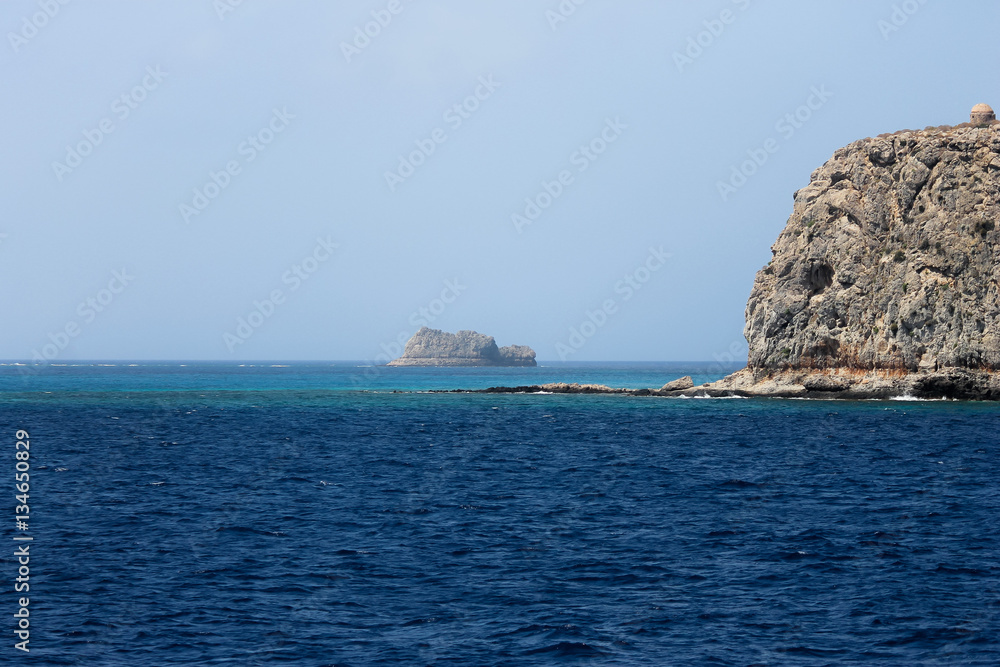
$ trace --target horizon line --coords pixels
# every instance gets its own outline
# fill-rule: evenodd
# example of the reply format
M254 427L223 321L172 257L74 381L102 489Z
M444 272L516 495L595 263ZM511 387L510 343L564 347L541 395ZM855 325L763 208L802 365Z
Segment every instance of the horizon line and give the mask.
M38 362L28 359L0 359L1 365L58 366L74 364L115 363L176 363L253 364L272 363L318 364L361 363L372 366L394 368L534 368L530 366L432 366L391 366L368 359L188 359L180 358L172 359L104 358L63 359ZM745 362L709 360L646 360L638 359L616 360L543 360L536 360L539 365L543 364L568 365L572 364L643 363L686 364L719 364L736 365Z

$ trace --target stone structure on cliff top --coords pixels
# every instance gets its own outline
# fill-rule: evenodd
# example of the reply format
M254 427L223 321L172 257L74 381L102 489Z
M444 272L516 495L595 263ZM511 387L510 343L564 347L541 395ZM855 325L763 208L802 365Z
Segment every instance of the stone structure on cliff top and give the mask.
M498 347L493 337L472 331L460 331L455 334L423 327L407 342L402 356L387 365L394 366L536 366L535 353L530 347L517 345Z
M970 123L974 125L979 125L987 123L996 119L994 111L989 105L983 104L976 104L973 108L970 115Z

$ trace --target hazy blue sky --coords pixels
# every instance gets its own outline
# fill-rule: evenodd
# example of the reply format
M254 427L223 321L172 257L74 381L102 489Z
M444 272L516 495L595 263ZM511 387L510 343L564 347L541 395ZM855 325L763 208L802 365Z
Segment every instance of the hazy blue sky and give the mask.
M882 132L965 121L975 102L1000 103L995 64L1000 2L924 0L785 1L361 0L346 2L291 0L4 1L0 6L3 134L0 293L0 358L27 358L47 352L56 359L371 359L425 322L438 329L473 329L534 348L543 360L710 360L742 345L743 310L755 275L791 211L792 195L839 146ZM762 163L743 183L732 171L754 155Z

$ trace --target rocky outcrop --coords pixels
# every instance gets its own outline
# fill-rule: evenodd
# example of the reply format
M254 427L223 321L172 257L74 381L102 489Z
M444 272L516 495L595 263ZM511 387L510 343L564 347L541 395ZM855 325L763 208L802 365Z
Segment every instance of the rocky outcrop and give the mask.
M857 371L852 369L757 371L747 368L719 381L674 394L690 396L730 396L792 398L884 399L902 397L943 399L1000 400L1000 374L990 371L960 368L949 368L936 371Z
M530 347L517 345L498 348L493 337L472 331L460 331L455 334L423 327L407 342L402 356L387 365L392 366L536 366L535 353Z
M746 309L745 335L749 344L748 368L703 389L749 395L807 395L853 397L882 397L902 395L1000 399L1000 287L1000 123L992 121L980 126L969 125L900 132L859 141L841 149L811 176L809 185L795 193L793 213L772 248L773 259L758 272Z
M629 393L634 390L613 388L607 385L570 383L557 382L537 385L510 387L493 387L483 390L464 391L458 390L464 393L532 393L555 394L612 394Z
M509 366L536 366L535 353L533 349L527 346L517 345L499 347L499 353L502 365Z
M689 389L694 386L693 379L689 376L685 376L683 377L664 384L660 391L679 391Z
M668 383L662 389L641 389L615 388L601 384L587 384L558 382L538 385L508 387L504 386L492 387L482 390L455 390L445 393L493 393L497 394L520 393L553 394L611 394L635 396L678 396L686 394L683 390L690 389L694 386L691 376L686 376Z
M839 399L883 399L898 398L1000 400L1000 374L966 369L950 369L933 372L855 372L848 370L810 370L755 373L747 368L722 380L698 386L669 383L660 389L615 388L598 384L554 383L513 387L499 386L481 390L454 390L446 393L606 394L645 397L693 398L698 397L748 397Z

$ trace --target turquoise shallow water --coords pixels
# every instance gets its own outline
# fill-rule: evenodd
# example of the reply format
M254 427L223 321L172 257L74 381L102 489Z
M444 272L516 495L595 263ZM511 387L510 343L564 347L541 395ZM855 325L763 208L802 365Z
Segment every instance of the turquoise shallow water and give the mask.
M1000 405L965 402L638 398L629 396L440 394L426 390L577 380L630 387L655 386L689 372L698 381L719 376L710 365L616 364L534 369L378 369L359 384L356 364L137 365L53 367L25 377L13 366L0 367L0 434L11 446L17 428L31 433L32 662L49 665L295 664L300 665L1000 665ZM0 552L6 572L16 567L9 553Z
M13 365L0 366L0 392L47 391L253 390L308 389L386 391L399 390L410 391L464 389L481 389L493 386L516 386L557 382L599 383L615 387L653 388L684 375L692 375L696 384L717 379L740 367L734 364L662 362L635 363L547 364L531 368L397 368L346 361L321 363L282 362L226 363L180 362L117 362L69 363L44 367Z

